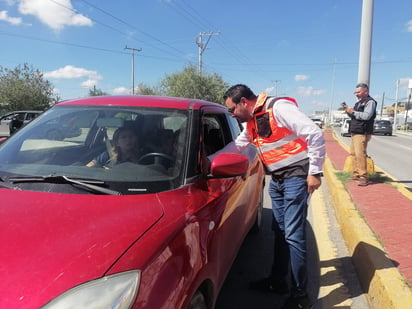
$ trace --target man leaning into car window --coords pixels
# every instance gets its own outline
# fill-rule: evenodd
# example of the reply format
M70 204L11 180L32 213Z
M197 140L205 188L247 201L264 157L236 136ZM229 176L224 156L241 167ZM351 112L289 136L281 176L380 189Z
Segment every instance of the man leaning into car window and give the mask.
M269 291L281 294L289 293L289 284L292 288L292 293L282 308L310 308L312 303L307 294L307 273L306 236L305 227L309 195L321 186L322 168L325 155L325 144L322 131L314 122L298 109L297 102L292 98L282 98L270 97L265 93L256 96L249 87L238 83L227 90L223 97L229 112L242 122L246 122L246 127L236 140L237 149L241 150L249 144L254 143L258 150L259 156L267 171L272 177L269 188L269 192L272 202L273 224L275 236L273 261L271 274L266 278L251 283L250 288L263 291ZM291 276L287 273L290 268Z

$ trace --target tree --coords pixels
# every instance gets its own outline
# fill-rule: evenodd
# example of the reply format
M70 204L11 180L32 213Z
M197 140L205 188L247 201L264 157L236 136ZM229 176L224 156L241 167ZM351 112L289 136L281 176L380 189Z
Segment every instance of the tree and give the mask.
M165 95L169 96L191 98L204 100L223 104L222 97L225 91L228 87L228 84L217 74L206 75L206 74L199 75L195 66L190 65L181 72L166 76L161 82L161 86Z
M139 84L136 90L136 93L142 95L160 95L161 92L155 88L150 87L142 83L140 84Z
M11 110L23 110L28 109L39 110L43 110L48 108L57 101L57 97L54 96L53 91L53 87L51 83L43 78L43 73L39 70L32 67L25 63L24 65L20 65L13 69L8 69L0 66L0 103L1 103Z
M97 89L95 86L93 89L89 89L89 96L101 96L108 95L108 94L104 92L100 89Z

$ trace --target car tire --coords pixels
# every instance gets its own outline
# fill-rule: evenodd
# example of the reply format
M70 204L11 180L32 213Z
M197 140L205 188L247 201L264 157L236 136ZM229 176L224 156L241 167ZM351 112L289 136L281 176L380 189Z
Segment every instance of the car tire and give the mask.
M188 304L188 309L208 309L207 302L206 304L206 299L204 295L201 291L197 290L190 301L189 306Z

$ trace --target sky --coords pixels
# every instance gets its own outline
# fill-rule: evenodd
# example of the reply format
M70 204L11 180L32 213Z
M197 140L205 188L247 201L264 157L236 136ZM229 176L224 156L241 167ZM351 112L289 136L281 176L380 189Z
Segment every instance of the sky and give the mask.
M93 86L109 94L131 94L132 74L134 70L134 85L156 86L167 76L180 72L189 65L199 66L199 51L202 44L202 70L204 74L218 74L230 85L240 83L248 85L256 94L265 91L270 95L295 97L302 111L309 115L339 107L342 101L353 107L356 99L353 94L358 78L360 40L362 13L362 0L290 0L286 1L266 0L122 0L112 1L90 0L0 0L0 66L11 69L26 63L43 72L45 78L51 82L57 95L63 100L87 96ZM412 77L412 2L408 0L374 1L370 77L370 93L381 106L391 106L397 99L407 101L409 82Z

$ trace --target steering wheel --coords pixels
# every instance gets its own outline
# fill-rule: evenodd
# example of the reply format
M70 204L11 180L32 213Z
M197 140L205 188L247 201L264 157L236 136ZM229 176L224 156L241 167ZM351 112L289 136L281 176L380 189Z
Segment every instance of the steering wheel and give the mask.
M153 153L148 153L144 155L139 159L137 163L140 164L144 164L144 163L148 164L151 160L148 160L148 158L152 158L153 163L156 164L160 163L161 159L164 159L171 164L173 163L174 159L173 157L164 153L163 153L151 152Z

